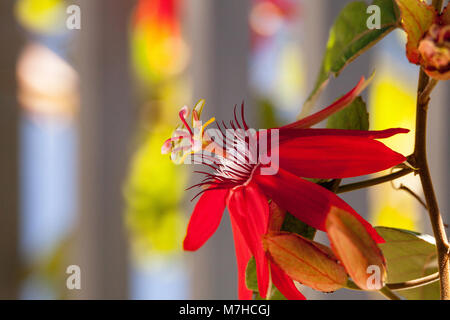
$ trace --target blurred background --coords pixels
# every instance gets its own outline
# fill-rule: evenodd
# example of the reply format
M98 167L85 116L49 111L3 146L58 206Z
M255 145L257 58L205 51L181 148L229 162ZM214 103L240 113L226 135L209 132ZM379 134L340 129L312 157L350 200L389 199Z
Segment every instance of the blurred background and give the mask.
M181 245L192 206L192 194L183 190L197 180L189 166L176 166L160 153L162 142L169 136L177 121L177 112L185 104L191 106L202 97L207 101L206 114L222 120L230 119L234 105L245 101L247 118L252 127L263 128L293 121L313 86L328 38L328 31L339 11L350 1L335 0L2 0L0 4L0 146L0 298L17 299L233 299L237 297L235 261L230 225L226 214L218 231L202 249L194 253L182 253ZM413 128L418 67L408 64L404 52L405 36L397 30L351 64L338 79L333 79L316 106L317 110L327 105L354 86L362 75L367 76L376 69L376 79L364 94L369 108L371 129L394 127ZM342 196L360 213L375 224L431 232L426 214L418 202L405 192L396 191L390 183ZM429 152L431 169L445 223L450 223L449 170L449 83L440 83L433 94L430 116ZM305 290L307 297L313 299L353 299L380 298L375 295L342 290L330 295ZM391 139L386 143L405 154L412 152L413 133ZM77 264L81 271L81 290L68 290L66 268ZM420 194L420 181L410 175L394 182L398 186L401 182ZM327 241L320 232L317 239Z

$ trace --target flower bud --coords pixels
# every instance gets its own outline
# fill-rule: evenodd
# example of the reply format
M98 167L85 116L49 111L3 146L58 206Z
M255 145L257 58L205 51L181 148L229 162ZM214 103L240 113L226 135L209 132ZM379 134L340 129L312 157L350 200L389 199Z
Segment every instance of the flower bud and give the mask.
M384 286L386 278L386 271L385 260L381 251L364 226L357 218L347 211L334 207L332 207L326 220L326 229L334 252L338 258L343 264L347 272L355 283L363 290L379 290Z
M450 25L441 25L433 24L428 31L423 39L420 41L418 49L421 56L421 64L428 75L438 80L446 80L450 79Z
M294 233L289 233L283 232L281 233L273 233L265 236L263 240L265 248L273 262L278 266L292 279L319 291L327 292L331 292L341 288L347 283L347 275L344 268L340 265L330 249L320 244L314 242Z

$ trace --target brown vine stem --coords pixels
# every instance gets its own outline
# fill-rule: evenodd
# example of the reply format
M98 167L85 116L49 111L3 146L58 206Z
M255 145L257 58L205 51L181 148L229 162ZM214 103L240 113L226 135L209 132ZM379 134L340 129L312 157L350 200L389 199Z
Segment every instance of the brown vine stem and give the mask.
M431 177L427 161L426 146L426 131L428 104L430 99L429 94L436 84L435 80L430 81L429 77L425 73L421 67L419 79L417 102L415 149L414 154L423 189L434 234L436 241L438 256L438 261L440 281L441 300L450 300L450 283L449 246L447 237L445 231L445 227L442 220L433 186ZM441 12L443 0L433 0L432 3L437 12Z
M410 168L406 168L399 171L386 175L371 179L349 184L343 185L338 187L336 191L336 193L343 193L353 191L359 189L365 188L376 185L396 179L404 176L414 171Z
M387 284L385 285L391 290L402 290L414 288L419 287L433 283L439 280L439 274L438 272L422 278L421 278L408 281L399 283L395 283Z
M384 288L386 288L392 291L393 290L397 291L402 290L410 289L419 287L434 283L434 282L439 281L439 272L437 272L430 275L424 277L411 280L403 282L393 283L389 283L385 284ZM348 281L346 287L347 289L360 291L363 290L359 288L353 281L349 280Z
M401 300L401 298L393 292L387 287L386 286L379 290L379 292L387 298L391 300Z
M426 203L421 199L419 195L418 195L408 187L402 184L397 188L395 189L400 190L401 190L406 192L416 199L425 209L428 209Z
M384 287L377 291L377 292L381 294L387 298L391 300L401 300L401 298L397 295L386 285ZM362 289L357 286L353 281L349 279L347 282L346 288L351 290L362 291Z
M440 279L440 287L441 299L446 300L450 300L450 273L448 255L448 249L449 247L444 225L440 213L437 200L432 181L427 159L426 143L427 119L427 114L431 91L436 84L436 81L430 79L422 69L420 71L417 96L416 117L416 128L414 158L414 164L420 177L431 223L436 242L438 257L438 263Z

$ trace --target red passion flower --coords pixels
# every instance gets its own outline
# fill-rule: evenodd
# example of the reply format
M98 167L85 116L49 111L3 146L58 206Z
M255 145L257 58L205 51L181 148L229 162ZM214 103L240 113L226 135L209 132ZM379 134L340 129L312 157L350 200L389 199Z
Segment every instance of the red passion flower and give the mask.
M355 88L327 108L306 118L285 126L251 134L259 148L252 148L249 136L242 133L249 130L244 118L238 121L235 107L234 118L228 127L222 121L222 126L218 125L218 130L222 137L221 141L211 138L204 129L213 119L202 125L198 122L204 102L197 104L192 113L192 128L187 124L188 108L184 107L179 114L183 125L175 130L173 136L164 143L162 153L171 153L173 160L185 160L188 155L195 155L212 146L216 154L214 158L202 155L198 159L211 161L199 161L212 168L213 172L202 172L206 178L195 187L204 187L190 219L183 245L184 250L193 251L198 249L214 234L220 223L224 209L229 209L237 259L239 299L251 299L253 293L245 286L245 270L250 257L255 256L259 294L265 299L271 281L289 299L304 299L303 295L297 290L292 279L287 276L282 269L269 261L264 249L262 238L268 233L269 215L269 199L305 223L319 230L326 231L326 218L332 207L347 211L362 223L367 232L376 243L384 242L373 227L345 202L334 193L303 178L338 179L369 174L387 169L406 161L404 156L392 150L377 140L409 131L405 129L389 129L381 131L340 130L330 129L311 129L310 127L350 104L368 84L363 77ZM264 136L275 136L277 141L268 143L266 148L258 146ZM269 155L277 155L277 161L263 161ZM199 134L194 134L196 128Z

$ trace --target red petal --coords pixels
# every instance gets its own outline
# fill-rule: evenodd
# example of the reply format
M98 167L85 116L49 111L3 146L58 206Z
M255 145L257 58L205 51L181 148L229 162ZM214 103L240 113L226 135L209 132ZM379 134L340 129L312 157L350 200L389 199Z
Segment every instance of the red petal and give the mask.
M233 216L240 231L252 253L255 258L256 263L259 293L264 298L266 297L269 284L269 276L268 262L263 247L262 240L262 236L267 233L269 213L268 202L266 198L257 185L250 183L249 185L237 187L232 189L228 203L228 207L230 212Z
M341 110L350 105L350 104L366 87L370 81L370 78L367 82L363 76L361 78L357 85L349 92L332 104L324 109L318 112L300 120L290 124L281 128L307 128L312 126L320 122L328 117L333 114Z
M406 161L404 156L392 150L379 141L357 136L336 136L332 135L324 136L314 136L304 137L288 140L280 144L279 149L279 167L301 177L326 179L337 178L345 178L369 174L387 169Z
M197 203L191 216L187 230L186 236L183 243L184 250L193 251L197 250L199 248L209 239L219 226L225 206L226 197L228 193L229 189L218 189L214 190L208 190L202 195Z
M309 128L307 129L279 129L279 136L280 142L284 142L287 140L303 137L314 136L350 136L363 137L371 139L381 139L388 138L394 135L403 133L407 133L410 131L408 129L400 128L392 128L384 130L378 131L352 130L335 129L319 128Z
M238 227L235 219L233 215L234 214L230 214L231 226L232 226L234 242L236 254L238 274L238 295L240 300L252 300L252 291L246 287L246 270L248 262L252 255Z
M270 264L271 270L271 274L272 282L281 293L289 300L307 300L302 293L298 291L292 279L291 279L277 266L273 262Z
M254 175L254 180L268 197L272 199L281 207L305 223L319 230L326 231L325 226L326 217L332 206L336 206L349 212L357 218L364 226L374 240L378 243L384 242L373 227L353 210L349 205L332 192L316 184L298 177L291 173L285 170L280 168L276 175Z

